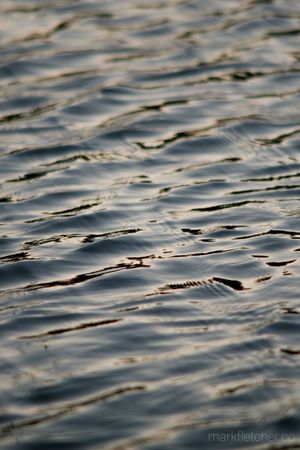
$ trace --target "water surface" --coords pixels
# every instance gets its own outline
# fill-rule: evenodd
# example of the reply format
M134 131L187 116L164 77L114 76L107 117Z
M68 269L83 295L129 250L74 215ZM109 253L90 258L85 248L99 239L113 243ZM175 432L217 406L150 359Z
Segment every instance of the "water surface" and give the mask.
M5 450L79 449L134 450L254 448L258 450L300 448L300 367L299 322L300 188L300 4L298 0L153 0L149 2L142 0L2 0L0 7L0 317L1 322L0 399L0 446ZM238 440L220 438L227 433L239 433ZM260 438L247 440L244 433L261 433Z

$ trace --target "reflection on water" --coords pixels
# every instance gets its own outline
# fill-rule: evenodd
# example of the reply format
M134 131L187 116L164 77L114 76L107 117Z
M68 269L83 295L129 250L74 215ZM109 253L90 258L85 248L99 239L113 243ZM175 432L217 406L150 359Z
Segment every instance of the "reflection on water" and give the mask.
M150 2L139 0L2 0L0 24L0 298L1 340L0 385L1 392L0 441L2 449L146 449L253 448L257 449L300 448L299 272L300 230L300 120L299 109L300 77L300 4L298 0L154 0Z

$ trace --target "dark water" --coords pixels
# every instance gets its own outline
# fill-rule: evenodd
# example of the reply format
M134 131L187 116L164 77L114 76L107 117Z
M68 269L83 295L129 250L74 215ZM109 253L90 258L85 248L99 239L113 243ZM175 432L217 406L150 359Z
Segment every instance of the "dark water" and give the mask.
M1 386L0 449L104 449L111 450L160 449L300 448L300 271L299 267L300 245L300 0L86 0L1 0L0 57L0 135L0 249Z

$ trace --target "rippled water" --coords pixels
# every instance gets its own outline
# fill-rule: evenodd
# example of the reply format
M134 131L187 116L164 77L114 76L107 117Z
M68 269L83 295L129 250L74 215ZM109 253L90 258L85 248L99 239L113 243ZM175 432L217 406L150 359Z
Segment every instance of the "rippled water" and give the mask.
M0 444L2 449L101 449L118 450L151 449L300 448L300 347L299 343L300 159L300 0L114 0L1 0L0 55L0 233L0 298L1 338L0 387L1 391ZM246 433L257 433L248 440Z

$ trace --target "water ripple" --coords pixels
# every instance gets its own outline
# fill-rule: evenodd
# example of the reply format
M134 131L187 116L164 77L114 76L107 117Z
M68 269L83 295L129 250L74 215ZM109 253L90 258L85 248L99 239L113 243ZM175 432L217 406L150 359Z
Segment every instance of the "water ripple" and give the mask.
M0 380L1 392L0 437L2 449L114 449L299 448L299 252L300 183L299 132L300 12L298 0L229 0L154 0L149 3L138 0L54 0L1 0L0 89L0 322L1 345Z

